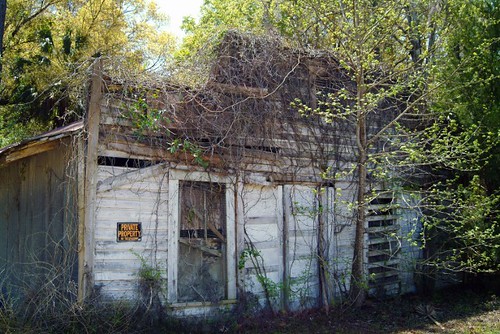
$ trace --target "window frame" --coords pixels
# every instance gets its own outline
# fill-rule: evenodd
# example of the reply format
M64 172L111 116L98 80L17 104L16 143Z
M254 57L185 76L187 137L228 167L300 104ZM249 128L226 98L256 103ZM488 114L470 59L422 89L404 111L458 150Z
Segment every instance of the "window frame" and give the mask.
M168 201L167 205L168 209L167 244L168 249L167 258L167 302L172 305L197 305L201 302L178 302L178 276L180 224L181 217L180 202L180 189L182 181L216 183L225 185L225 202L226 224L226 286L227 295L225 300L235 300L237 296L236 282L237 278L236 247L237 243L236 236L236 217L235 213L236 203L236 188L235 184L230 177L224 176L218 174L194 171L170 170L168 184Z

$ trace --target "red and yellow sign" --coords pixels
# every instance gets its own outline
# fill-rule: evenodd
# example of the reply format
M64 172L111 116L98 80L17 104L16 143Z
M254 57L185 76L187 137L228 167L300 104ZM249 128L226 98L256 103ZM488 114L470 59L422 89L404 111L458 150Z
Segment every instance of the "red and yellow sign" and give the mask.
M117 240L118 242L129 241L141 241L142 236L141 223L136 222L134 223L130 223L126 222L128 223L117 223Z

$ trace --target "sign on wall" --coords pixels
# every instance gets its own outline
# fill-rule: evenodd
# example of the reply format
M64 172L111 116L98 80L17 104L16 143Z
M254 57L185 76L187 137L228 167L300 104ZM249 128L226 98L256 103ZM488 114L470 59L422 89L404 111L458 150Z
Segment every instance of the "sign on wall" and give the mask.
M119 242L130 241L134 241L136 242L141 241L142 236L142 232L141 223L139 222L121 222L117 223L117 241Z

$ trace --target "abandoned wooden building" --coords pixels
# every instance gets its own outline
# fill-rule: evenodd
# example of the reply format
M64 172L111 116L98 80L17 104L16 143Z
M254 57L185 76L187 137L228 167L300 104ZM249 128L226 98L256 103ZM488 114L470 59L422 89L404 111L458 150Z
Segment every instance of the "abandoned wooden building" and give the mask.
M326 56L275 51L271 55L259 54L263 48L246 45L244 39L234 38L222 51L205 88L194 90L169 85L144 90L101 75L98 62L92 78L87 113L83 120L0 150L0 267L5 283L28 284L35 281L30 275L59 275L57 282L74 284L74 292L81 298L97 293L109 299L136 298L139 293L140 270L146 265L160 273L161 299L177 314L197 314L235 303L245 295L276 308L299 309L337 301L348 288L354 233L352 205L355 201L355 188L350 171L354 163L352 129L340 122L329 123L314 115L301 115L293 105L297 98L318 107L318 92L332 92L349 84L339 67L324 61ZM365 260L370 292L374 294L395 294L414 291L413 260L420 256L420 250L404 237L413 232L419 216L402 205L401 194L384 191L383 185L373 184L373 192L379 194L372 202L367 223Z

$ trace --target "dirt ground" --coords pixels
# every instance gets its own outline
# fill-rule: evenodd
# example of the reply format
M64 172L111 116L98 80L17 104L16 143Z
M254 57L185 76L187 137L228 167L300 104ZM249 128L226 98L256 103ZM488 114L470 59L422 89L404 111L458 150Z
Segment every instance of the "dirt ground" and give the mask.
M332 309L327 316L322 310L309 311L290 315L279 315L275 317L262 317L255 319L247 319L233 330L242 333L388 333L414 334L429 333L500 333L500 297L492 293L482 293L456 288L441 292L430 297L407 296L392 300L370 300L361 309L345 308Z
M80 312L76 309L61 313L48 313L49 317L16 318L15 314L9 313L7 309L0 313L0 333L27 333L31 334L60 333L138 333L142 334L219 333L278 334L329 333L380 333L409 334L438 333L500 334L500 293L474 291L462 288L456 288L440 292L428 297L414 296L403 296L388 300L368 300L362 308L342 307L332 307L327 315L322 309L293 313L273 315L258 314L236 309L218 319L199 319L189 322L184 319L170 318L158 322L157 313L131 313L128 308L110 307L106 310L97 306Z

